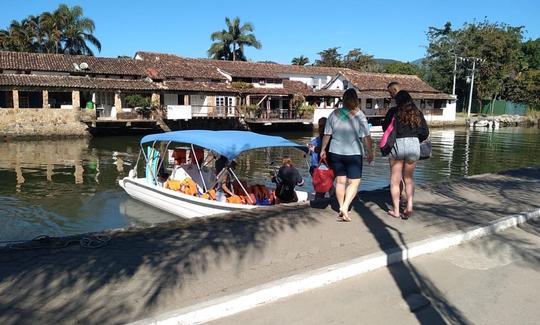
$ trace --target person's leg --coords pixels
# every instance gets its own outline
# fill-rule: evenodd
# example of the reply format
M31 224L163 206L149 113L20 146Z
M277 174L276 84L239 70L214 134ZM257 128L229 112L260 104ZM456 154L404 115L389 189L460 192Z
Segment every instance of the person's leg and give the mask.
M337 201L339 205L339 209L341 212L345 197L346 185L347 180L346 176L338 176L336 177L336 181L335 192Z
M347 221L351 221L350 216L349 218L348 212L350 205L352 201L356 196L358 192L358 188L360 184L361 180L362 179L348 179L344 200L343 204L340 210L341 211L343 215L343 219Z
M405 190L407 197L407 207L405 213L407 215L411 214L413 210L414 187L414 183L413 176L416 165L416 162L405 162L403 166L403 177L405 184Z
M391 176L390 189L392 200L393 208L387 212L394 217L399 217L400 215L399 207L400 193L400 184L402 179L403 161L401 160L391 160Z

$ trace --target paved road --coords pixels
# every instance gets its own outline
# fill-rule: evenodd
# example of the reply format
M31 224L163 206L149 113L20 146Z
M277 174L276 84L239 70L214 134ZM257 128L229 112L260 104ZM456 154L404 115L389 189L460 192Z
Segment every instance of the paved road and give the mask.
M242 324L441 324L540 324L540 220L492 236L434 254L417 258L408 263L382 269L319 289L295 296L211 323L215 325Z

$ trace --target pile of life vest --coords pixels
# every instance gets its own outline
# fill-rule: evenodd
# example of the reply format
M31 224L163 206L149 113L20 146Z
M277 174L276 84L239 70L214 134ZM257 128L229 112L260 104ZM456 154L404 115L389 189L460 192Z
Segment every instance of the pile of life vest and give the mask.
M273 191L268 190L265 185L256 184L246 188L249 194L250 195L234 195L227 198L226 203L259 205L270 205L274 204L274 195ZM188 176L181 180L168 179L164 184L164 188L178 191L187 195L200 197L209 200L216 200L216 193L215 189L210 189L204 193L199 192L199 188L192 178ZM235 188L235 192L240 193L242 192Z

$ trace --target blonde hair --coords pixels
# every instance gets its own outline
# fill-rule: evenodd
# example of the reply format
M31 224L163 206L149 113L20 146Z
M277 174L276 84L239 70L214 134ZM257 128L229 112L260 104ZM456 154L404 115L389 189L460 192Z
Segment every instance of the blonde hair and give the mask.
M343 107L347 108L348 110L352 110L356 109L359 105L359 101L357 93L354 88L349 88L344 92L343 97Z

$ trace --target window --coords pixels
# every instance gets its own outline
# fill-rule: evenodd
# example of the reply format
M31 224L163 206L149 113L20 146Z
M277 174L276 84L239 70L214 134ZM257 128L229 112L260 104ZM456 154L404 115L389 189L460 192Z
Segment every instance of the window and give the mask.
M373 105L373 99L369 98L367 98L366 101L366 109L372 109Z
M178 94L178 105L185 105L185 96L182 94Z
M266 84L266 80L264 79L259 79L259 84L261 85L265 85Z
M348 83L348 81L346 80L343 81L343 86L344 90L347 90L349 86Z

